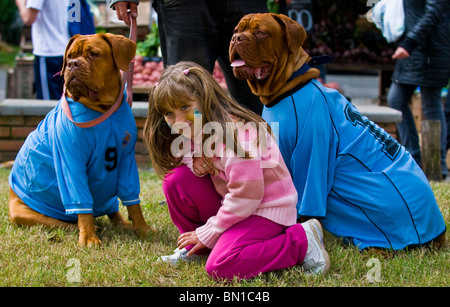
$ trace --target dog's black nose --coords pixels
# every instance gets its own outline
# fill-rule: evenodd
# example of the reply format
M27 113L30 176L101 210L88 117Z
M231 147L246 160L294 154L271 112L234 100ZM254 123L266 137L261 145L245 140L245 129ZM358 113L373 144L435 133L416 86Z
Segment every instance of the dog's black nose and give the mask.
M82 64L80 60L76 59L71 59L68 63L68 67L70 70L74 70L81 66L81 64Z
M246 38L244 34L240 33L236 33L234 34L233 35L231 41L233 44L237 44L245 40Z

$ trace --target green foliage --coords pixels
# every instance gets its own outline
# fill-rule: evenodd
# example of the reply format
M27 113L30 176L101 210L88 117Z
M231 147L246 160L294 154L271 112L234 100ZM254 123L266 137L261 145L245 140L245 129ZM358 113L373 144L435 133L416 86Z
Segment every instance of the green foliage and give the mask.
M147 35L145 40L137 43L137 49L136 54L142 56L147 56L151 57L153 56L157 56L158 49L160 45L159 35L158 31L158 27L156 23L154 23L151 28L151 32Z
M2 40L14 43L18 43L18 37L20 37L19 29L20 23L20 19L17 7L14 0L0 0L0 33Z
M17 46L11 46L7 44L4 42L0 41L0 69L9 68L13 68L15 65L15 59L17 55L19 52L19 47Z
M267 4L268 10L269 12L278 14L279 12L279 3L274 0L267 0Z

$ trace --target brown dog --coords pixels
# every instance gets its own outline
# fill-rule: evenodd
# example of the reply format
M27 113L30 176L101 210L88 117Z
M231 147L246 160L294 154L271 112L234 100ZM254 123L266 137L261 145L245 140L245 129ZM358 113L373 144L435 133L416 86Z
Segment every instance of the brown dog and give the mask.
M60 103L46 117L36 130L31 133L18 155L11 172L9 210L11 220L17 224L26 226L39 225L50 227L76 227L77 221L79 230L79 245L100 245L101 242L95 233L94 216L108 215L112 223L133 229L144 235L150 231L143 217L139 203L139 183L134 155L134 145L137 135L135 122L128 104L122 103L118 110L110 117L109 122L92 128L83 128L75 127L61 110ZM65 79L66 97L73 99L71 103L74 116L99 116L94 112L82 109L82 105L92 110L103 113L115 103L121 89L121 77L120 70L126 71L136 49L136 44L125 37L111 34L96 34L83 36L77 35L71 38L66 49L62 71ZM119 212L117 196L126 204L132 225L125 221Z
M121 81L121 76L119 70L127 71L129 63L134 56L136 47L134 42L122 36L105 33L107 34L85 35L87 36L76 35L71 38L66 49L62 71L64 73L65 85L67 89L67 96L82 103L89 108L100 112L104 112L110 108L115 101L119 93Z
M302 26L286 16L268 13L246 15L239 22L230 43L229 54L235 76L240 79L247 79L249 86L265 106L261 117L270 124L277 123L279 147L285 162L292 175L300 201L297 206L299 218L321 217L324 229L361 249L374 248L397 250L415 246L425 246L433 242L442 245L445 239L445 222L427 179L413 158L395 139L374 123L360 114L356 107L337 91L325 87L313 78L319 76L319 70L310 67L320 62L319 58L311 59L302 48L307 35Z
M261 102L266 105L275 98L290 90L299 84L318 77L320 73L317 69L312 68L307 72L288 82L292 74L311 59L301 47L307 36L305 30L296 22L284 15L268 13L250 14L243 17L234 30L234 34L230 43L229 54L235 76L239 79L246 79L253 93L260 97Z

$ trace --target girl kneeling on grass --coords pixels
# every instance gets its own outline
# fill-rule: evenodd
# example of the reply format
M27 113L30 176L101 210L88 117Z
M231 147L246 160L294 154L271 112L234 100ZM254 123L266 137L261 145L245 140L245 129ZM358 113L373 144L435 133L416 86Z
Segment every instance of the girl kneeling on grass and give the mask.
M297 194L290 175L268 126L259 116L244 108L230 98L206 70L192 62L181 62L165 69L158 84L151 90L149 100L149 112L144 132L154 169L163 180L163 187L172 221L181 232L173 255L159 257L163 262L176 263L181 260L188 261L198 258L200 254L210 253L206 263L206 271L215 278L250 278L262 273L301 264L305 270L315 273L326 273L329 268L329 257L323 246L323 233L320 223L315 219L296 225L296 214Z

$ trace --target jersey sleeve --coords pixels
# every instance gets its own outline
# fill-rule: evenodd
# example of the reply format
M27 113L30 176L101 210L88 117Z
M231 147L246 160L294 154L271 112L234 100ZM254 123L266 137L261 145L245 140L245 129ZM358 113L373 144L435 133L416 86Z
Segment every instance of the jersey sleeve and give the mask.
M57 137L54 138L53 154L54 158L54 163L56 175L63 205L67 214L93 214L93 199L89 187L87 172L87 167L92 147L89 142L89 137L86 131L75 126L64 117L56 121L56 131ZM84 146L80 147L74 140L81 140L85 140Z
M335 168L335 148L332 136L333 130L332 122L325 98L318 100L316 96L309 104L309 109L299 114L300 126L299 137L289 162L291 166L294 184L297 190L299 201L297 205L298 217L311 217L322 218L326 216L327 202L327 196L330 189Z
M139 204L140 202L139 193L140 195L140 184L139 175L135 158L134 150L129 150L128 152L124 152L119 165L118 176L118 195L123 205L127 206L132 205Z

